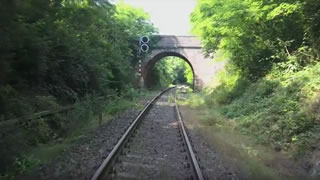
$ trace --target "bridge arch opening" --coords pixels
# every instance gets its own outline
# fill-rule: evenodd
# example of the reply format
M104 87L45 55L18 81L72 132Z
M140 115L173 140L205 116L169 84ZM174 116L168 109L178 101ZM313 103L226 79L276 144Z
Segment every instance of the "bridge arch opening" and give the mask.
M195 80L196 78L193 66L189 60L183 55L177 52L163 51L165 52L161 52L156 55L149 61L145 64L143 72L144 81L144 85L147 89L151 89L154 88L156 82L154 82L155 78L153 72L154 74L154 69L158 62L159 62L166 59L168 57L176 57L182 60L187 63L191 70L192 74L192 82L191 87L194 91L195 85Z

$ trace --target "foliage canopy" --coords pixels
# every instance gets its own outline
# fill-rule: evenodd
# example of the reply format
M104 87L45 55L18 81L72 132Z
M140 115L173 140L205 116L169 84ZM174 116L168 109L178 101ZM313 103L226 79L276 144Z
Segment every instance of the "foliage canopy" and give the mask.
M266 1L264 0L247 0L243 1L235 0L198 0L197 6L191 16L191 20L193 24L193 31L201 36L207 53L211 53L220 50L224 51L229 57L231 63L240 71L242 75L252 80L256 80L265 75L272 69L273 64L288 61L293 54L300 53L309 56L319 56L319 48L313 44L319 41L319 27L317 29L319 17L319 1L283 0ZM298 62L304 65L305 62ZM309 49L314 48L314 50Z
M169 56L162 59L154 65L151 76L152 78L153 85L155 88L159 88L167 87L172 84L185 84L191 86L193 85L193 73L192 69L188 63L184 60L178 57L170 56Z
M292 150L296 155L311 151L319 140L319 77L320 51L319 46L320 28L320 1L314 0L274 0L270 1L264 0L198 0L197 6L191 16L194 32L200 35L205 45L205 53L223 52L229 59L226 70L220 74L219 83L206 94L204 102L210 107L226 117L242 132L255 136L257 141L272 146L277 150Z
M68 103L73 102L90 94L94 94L102 96L108 96L115 92L120 92L133 85L135 74L134 68L137 54L137 41L140 34L149 35L157 31L148 20L148 15L140 9L136 9L123 3L116 6L111 4L104 0L97 1L93 0L58 0L54 1L44 0L30 0L24 1L18 0L0 1L0 27L0 35L2 39L0 44L0 113L3 119L11 118L15 116L22 116L21 112L14 112L13 109L28 109L32 112L30 100L34 94L55 97L59 103ZM27 99L23 103L21 99Z

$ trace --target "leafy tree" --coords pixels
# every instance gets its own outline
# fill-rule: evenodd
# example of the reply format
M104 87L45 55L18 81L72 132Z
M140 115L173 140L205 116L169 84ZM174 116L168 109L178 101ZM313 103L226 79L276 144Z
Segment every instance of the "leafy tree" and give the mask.
M278 62L287 61L290 56L302 46L305 32L303 22L304 20L302 4L299 0L280 0L272 1L250 0L243 1L233 0L198 0L198 4L191 17L194 32L201 36L205 44L205 48L207 53L215 52L220 49L224 51L229 57L231 62L239 69L243 76L250 78L252 80L262 77L272 68L273 64Z
M158 87L166 87L170 85L171 84L185 84L192 85L193 83L193 74L192 70L190 66L186 61L182 59L177 57L170 56L162 59L158 62L155 65L152 70L152 78L153 86Z
M96 115L105 108L105 104L97 101L98 96L113 97L123 93L129 97L130 90L134 82L134 67L137 55L136 51L138 38L142 34L149 35L156 32L149 20L147 14L140 9L136 9L125 4L113 5L104 0L1 0L0 5L0 34L1 38L0 45L0 121L18 117L45 110L53 110L69 104L77 104L75 112L71 112L69 118L62 118L59 114L45 120L40 118L26 124L25 119L20 119L16 131L1 139L0 146L0 176L14 161L19 154L31 146L35 146L39 143L48 143L54 138L67 136L75 128L87 123L91 115ZM7 130L2 126L0 131Z
M0 92L11 90L11 93L1 93L0 100L5 103L1 103L0 114L9 118L13 116L20 116L19 113L10 113L12 107L18 102L21 96L32 99L33 94L51 95L55 96L59 102L71 103L90 94L103 95L110 95L115 91L120 93L133 84L134 65L136 61L136 46L139 35L144 34L149 35L156 32L149 20L147 14L142 11L121 3L115 6L103 0L59 0L55 1L43 0L16 0L8 1L0 1L1 10L0 15L0 34L2 38L0 45Z
M316 0L274 0L270 1L264 0L198 0L198 4L191 16L194 31L200 35L205 45L206 53L223 52L229 59L225 72L221 73L217 84L205 97L204 101L210 109L214 109L213 115L220 113L232 121L241 132L256 136L257 142L270 145L277 150L292 151L298 156L314 150L314 143L319 141L319 128L318 116L313 109L319 109L319 54L319 48L320 2ZM220 118L212 118L215 120Z
M316 54L319 59L320 55L320 50L319 46L320 40L320 2L316 0L306 0L304 3L304 10L306 25L306 30L309 35L310 36L306 38L309 38L313 46L313 48L315 48L317 52L317 54Z

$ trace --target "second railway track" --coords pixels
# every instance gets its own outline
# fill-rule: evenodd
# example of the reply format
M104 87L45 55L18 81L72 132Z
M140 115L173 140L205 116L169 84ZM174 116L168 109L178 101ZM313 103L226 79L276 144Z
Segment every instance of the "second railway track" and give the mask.
M198 179L202 180L203 178L197 159L193 151L181 118L178 106L176 105L174 88L169 88L158 95L151 101L131 124L110 153L92 177L91 180L104 179L191 179Z

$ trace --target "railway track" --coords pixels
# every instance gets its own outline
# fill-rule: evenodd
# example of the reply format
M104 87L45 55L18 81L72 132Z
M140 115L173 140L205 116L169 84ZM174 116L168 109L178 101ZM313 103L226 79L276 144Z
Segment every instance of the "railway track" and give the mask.
M195 154L193 150L182 121L178 107L176 103L176 98L174 88L169 88L162 92L151 100L139 114L135 120L130 125L109 154L91 178L91 180L110 179L197 179L201 180L204 179L198 162Z

